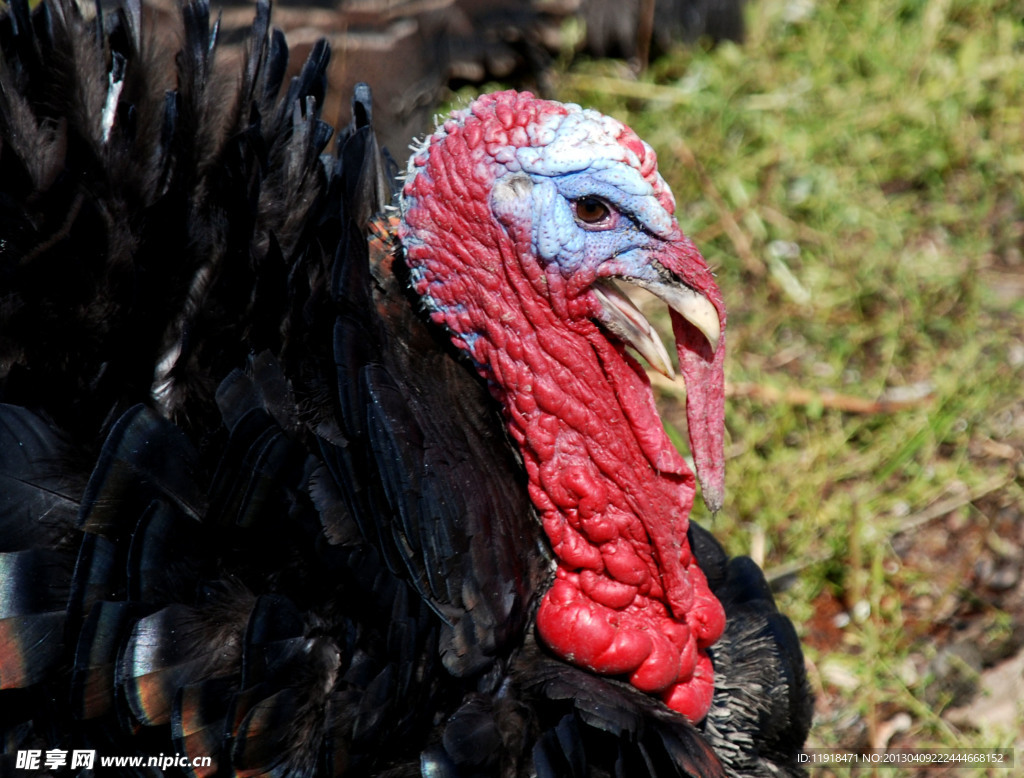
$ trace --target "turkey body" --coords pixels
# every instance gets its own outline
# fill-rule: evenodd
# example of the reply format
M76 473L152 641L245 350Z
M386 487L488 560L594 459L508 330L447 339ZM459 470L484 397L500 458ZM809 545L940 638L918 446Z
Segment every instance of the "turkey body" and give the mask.
M565 127L610 126L627 163L646 148L619 124L538 100L529 129L507 119L533 98L509 93L485 99L437 132L409 164L399 213L386 211L400 184L372 132L369 92L357 87L351 125L337 135L320 119L329 51L315 45L299 76L284 84L288 47L261 3L239 71L216 68L216 29L203 2L182 6L182 49L171 55L147 44L136 2L86 18L71 0L44 1L34 12L17 0L0 20L0 726L4 771L91 775L79 756L176 756L165 772L143 763L116 768L116 774L323 776L691 776L792 774L811 718L802 657L792 624L777 611L761 572L747 558L729 559L710 535L685 519L695 480L650 434L637 444L644 477L686 498L672 508L681 536L638 518L643 565L612 575L614 564L576 563L565 540L581 508L603 517L590 493L555 499L538 430L553 430L546 395L487 349L494 332L475 332L474 295L459 297L435 261L450 227L429 213L443 198L445 165L464 164L489 187L464 212L485 214L509 268L538 252L548 268L508 300L549 300L533 320L500 332L510 354L515 331L547 338L543 322L591 342L620 393L643 395L645 380L624 347L656 348L609 284L561 297L572 237L550 243L518 230L517 217L540 201L553 165L563 188L580 173L522 140L546 127L551 152L582 137ZM669 196L649 164L637 162L651 187L628 220L615 203L629 176L559 201L553 224L589 229L574 274L620 232L648 245L686 246L668 270L694 276L673 303L685 376L720 373L724 314L699 255L676 234ZM585 658L576 631L582 614L627 625L612 641L647 630L639 611L653 612L678 639L670 677L651 680L655 652ZM690 414L699 474L715 490L716 397L712 380ZM497 163L496 134L497 121L520 143L518 161ZM679 604L684 587L723 620L708 627ZM478 157L444 157L457 139L476 139ZM685 551L665 573L659 537ZM616 270L667 294L641 267ZM597 487L585 456L556 473L584 473ZM489 267L480 254L450 246L450 254ZM632 585L629 605L608 604Z

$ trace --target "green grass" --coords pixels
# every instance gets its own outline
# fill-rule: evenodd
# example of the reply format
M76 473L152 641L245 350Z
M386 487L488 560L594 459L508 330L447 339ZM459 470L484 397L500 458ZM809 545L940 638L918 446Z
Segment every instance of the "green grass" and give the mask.
M1016 746L1024 760L1022 722L960 729L942 717L947 705L962 702L933 668L957 623L967 619L1000 648L984 664L1018 651L1022 612L972 589L971 580L941 573L959 560L971 570L972 538L995 538L998 511L1021 513L1024 424L1024 3L995 0L912 0L877 2L756 0L748 6L749 35L745 45L681 51L660 60L637 80L621 63L578 63L558 77L558 97L601 109L627 122L658 150L661 170L676 194L680 221L716 270L729 307L728 496L713 528L733 553L756 553L767 569L797 571L778 599L804 637L819 709L811 747L893 744L929 747ZM950 564L928 565L925 540L949 556ZM680 424L680 410L668 394L664 403L667 425ZM1004 538L998 559L1019 554ZM829 602L837 604L836 619L820 613ZM902 395L908 403L870 407Z

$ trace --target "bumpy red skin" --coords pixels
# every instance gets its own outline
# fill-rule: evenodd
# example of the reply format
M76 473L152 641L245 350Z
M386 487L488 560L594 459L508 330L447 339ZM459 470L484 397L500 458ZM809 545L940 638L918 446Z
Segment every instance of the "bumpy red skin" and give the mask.
M530 218L500 224L492 210L490 194L497 177L517 168L506 149L528 145L538 123L566 107L509 91L481 98L457 119L450 120L412 162L404 194L407 207L400 233L418 290L458 346L470 353L506 410L509 431L520 447L529 477L529 488L557 561L556 579L540 605L536 623L541 640L566 660L599 673L623 675L638 689L655 694L692 721L700 721L709 709L715 683L707 649L723 632L725 615L692 557L686 536L696 479L663 432L646 376L633 359L594 324L593 268L583 267L568 275L552 264L545 266L532 254ZM714 354L692 326L676 317L676 337L689 345L682 368L688 380L708 379L708 387L690 387L690 425L696 429L695 455L714 460L721 447L721 362L724 345ZM680 234L668 242L658 261L710 298L725 319L718 290L697 250ZM653 152L624 126L618 141L640 157L643 173L670 214L672 198L656 173ZM712 480L720 500L720 452Z

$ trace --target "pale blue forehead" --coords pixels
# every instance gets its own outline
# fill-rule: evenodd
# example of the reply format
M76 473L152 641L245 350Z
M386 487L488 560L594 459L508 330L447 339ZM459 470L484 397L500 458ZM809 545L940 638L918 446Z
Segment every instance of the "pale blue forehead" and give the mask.
M512 171L516 167L532 177L564 178L566 187L577 188L569 183L587 181L594 187L594 191L562 191L567 196L601 195L617 203L629 201L630 207L655 234L666 234L673 229L673 218L656 197L654 187L640 172L640 161L636 154L617 140L627 129L619 121L593 110L584 110L574 106L568 115L548 115L529 128L531 146L514 149L515 164L507 165ZM668 187L656 173L661 190L668 192ZM646 153L654 155L645 142Z

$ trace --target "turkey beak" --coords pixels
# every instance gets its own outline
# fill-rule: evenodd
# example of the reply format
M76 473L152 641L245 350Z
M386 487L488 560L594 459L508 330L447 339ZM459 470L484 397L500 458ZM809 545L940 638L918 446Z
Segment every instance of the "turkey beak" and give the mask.
M671 379L675 379L675 372L666 348L660 336L647 319L625 293L610 279L599 279L592 288L602 309L601 320L605 327L625 343L631 346L648 361L652 368Z
M660 336L643 314L621 288L612 279L599 279L592 288L602 308L601 321L607 329L633 348L648 361L652 368L671 379L676 377L668 352ZM717 310L707 298L685 285L651 281L629 277L628 282L653 294L665 302L670 308L695 327L707 339L711 353L717 352L721 333L721 327Z

